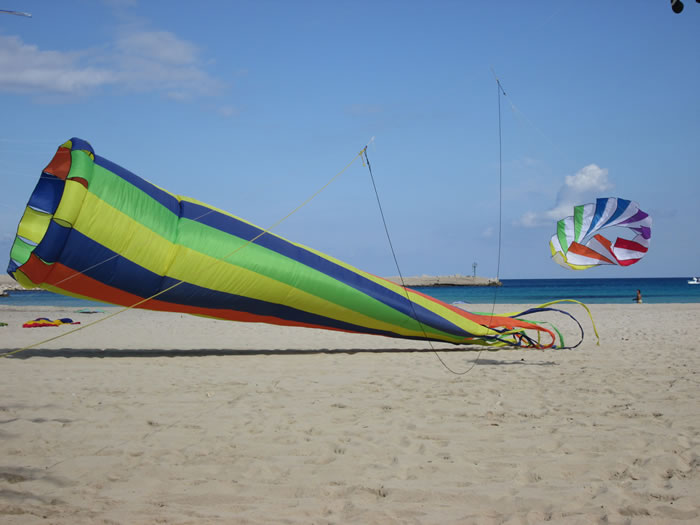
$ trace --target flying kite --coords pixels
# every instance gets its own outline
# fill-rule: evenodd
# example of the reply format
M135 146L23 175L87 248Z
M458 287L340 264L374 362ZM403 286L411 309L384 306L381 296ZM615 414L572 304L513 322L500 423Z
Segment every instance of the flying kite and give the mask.
M15 11L10 10L0 9L0 13L2 13L12 15L28 17L33 17L30 13Z
M551 237L550 248L553 259L563 267L578 270L582 270L601 265L613 265L628 266L637 262L647 253L650 243L652 219L648 214L641 210L636 202L618 198L597 198L596 202L574 207L574 214L557 222L557 233ZM628 228L637 234L632 239L617 237L613 243L599 232L605 229L613 227Z
M25 287L40 287L57 293L130 307L185 313L225 320L257 322L461 344L542 348L565 347L560 335L559 346L553 330L520 317L544 311L568 312L544 305L515 314L493 315L472 313L358 269L308 247L287 240L235 216L186 197L175 195L141 178L126 169L94 153L90 143L74 137L61 146L40 177L23 214L11 252L8 273Z

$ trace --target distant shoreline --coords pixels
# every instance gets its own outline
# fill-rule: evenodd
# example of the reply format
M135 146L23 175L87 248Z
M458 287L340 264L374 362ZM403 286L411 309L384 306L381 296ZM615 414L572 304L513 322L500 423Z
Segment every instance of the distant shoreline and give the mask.
M11 277L5 274L0 274L0 296L7 295L7 292L12 291L25 290L25 288L23 287Z
M459 286L502 286L502 282L497 279L475 276L467 276L456 274L455 275L439 276L431 276L425 275L421 276L403 277L403 281L400 277L393 276L386 278L397 284L401 284L411 287L436 287Z

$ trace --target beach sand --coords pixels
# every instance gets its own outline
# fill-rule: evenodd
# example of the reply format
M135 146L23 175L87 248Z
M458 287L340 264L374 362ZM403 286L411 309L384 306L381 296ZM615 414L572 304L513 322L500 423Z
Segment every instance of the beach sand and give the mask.
M580 307L569 306L586 329L586 340L576 350L466 352L450 345L418 342L306 329L217 321L190 316L129 310L89 327L118 309L83 315L73 309L1 306L0 349L12 350L82 327L80 331L1 360L0 413L0 524L107 524L241 524L540 524L617 524L700 523L700 304L590 305L602 340L597 347L588 317ZM35 317L70 317L82 324L24 330L20 324ZM556 316L571 342L577 338L577 326ZM521 306L498 305L497 312L517 311Z

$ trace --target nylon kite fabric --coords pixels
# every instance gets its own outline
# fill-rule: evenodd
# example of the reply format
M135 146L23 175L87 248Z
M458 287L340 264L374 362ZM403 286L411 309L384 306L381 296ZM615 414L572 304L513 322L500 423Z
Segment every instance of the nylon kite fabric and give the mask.
M411 339L419 339L465 344L545 348L558 345L554 331L519 318L520 313L495 316L471 313L360 270L317 251L282 238L233 215L191 199L170 193L95 153L89 142L74 137L59 147L57 153L43 171L21 219L11 253L8 273L25 287L40 287L53 292L125 306L198 315L217 319L316 328ZM555 309L542 307L528 310L527 314Z
M637 262L647 253L650 243L652 219L648 214L641 210L636 202L618 198L598 198L596 202L574 207L574 214L557 222L557 233L550 239L550 248L553 259L563 267L578 270L582 270L601 265L613 265L628 266ZM628 228L636 234L632 240L619 237L612 242L601 234L601 230L612 227L621 227Z

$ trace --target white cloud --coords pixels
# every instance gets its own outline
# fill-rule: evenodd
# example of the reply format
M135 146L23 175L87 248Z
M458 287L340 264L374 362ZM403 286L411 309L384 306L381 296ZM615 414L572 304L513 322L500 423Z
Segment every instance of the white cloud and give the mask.
M537 227L549 224L572 214L574 206L588 202L598 197L615 186L608 180L608 170L600 167L595 164L589 164L581 169L575 174L566 176L563 184L558 192L554 206L544 211L529 211L522 215L514 224L525 227Z
M240 110L233 106L225 105L218 108L217 112L222 116L228 118L234 117L240 115Z
M198 50L193 44L179 39L170 32L160 31L139 31L119 36L115 44L116 49L126 57L135 57L163 64L170 64L178 66L193 64L198 58Z
M222 88L222 83L201 68L200 51L196 46L166 31L140 31L122 32L117 40L99 50L72 51L42 50L38 46L26 43L16 36L0 36L0 91L19 93L73 95L87 95L105 86L136 91L162 92L164 96L180 100L200 95L213 95Z
M538 219L537 215L533 212L527 212L522 215L518 223L522 226L527 227L533 227L538 226Z
M604 191L612 187L607 178L608 170L600 168L595 164L591 164L581 169L574 176L565 176L565 187L578 194L589 191Z
M17 36L0 36L0 90L15 92L47 92L64 94L71 93L82 93L86 91L113 81L113 75L109 70L77 65L84 57L83 53L75 52L41 51L37 46L25 44Z
M493 227L490 226L483 230L481 234L481 238L485 239L489 239L493 238L495 230Z

